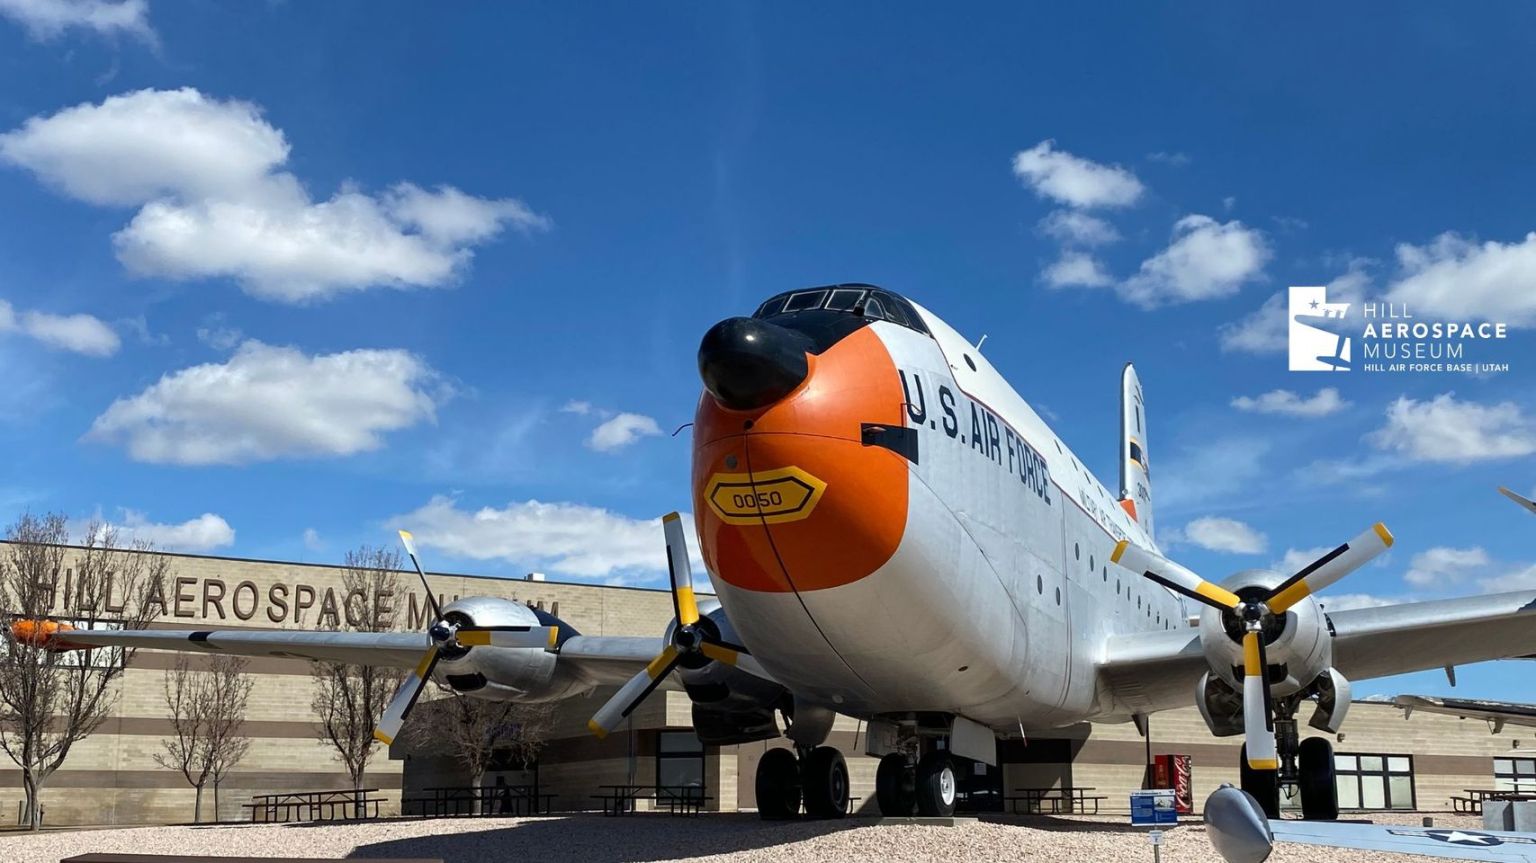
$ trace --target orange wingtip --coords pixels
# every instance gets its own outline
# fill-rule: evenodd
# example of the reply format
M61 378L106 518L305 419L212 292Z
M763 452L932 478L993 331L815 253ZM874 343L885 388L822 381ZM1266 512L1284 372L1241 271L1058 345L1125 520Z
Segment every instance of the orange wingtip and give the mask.
M85 649L81 646L71 644L60 637L61 633L73 631L74 627L66 623L50 620L40 620L22 619L14 622L10 628L12 638L19 643L59 651L78 649Z
M1139 520L1134 500L1127 498L1119 501L1120 504L1133 520Z

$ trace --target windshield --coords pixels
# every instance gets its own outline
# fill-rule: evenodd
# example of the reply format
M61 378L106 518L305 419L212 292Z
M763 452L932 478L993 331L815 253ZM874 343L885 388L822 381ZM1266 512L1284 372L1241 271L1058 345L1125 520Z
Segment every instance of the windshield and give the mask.
M868 321L883 320L927 334L928 330L915 310L906 300L895 294L866 285L840 285L792 291L777 295L761 305L752 317L773 320L780 325L795 327L787 318L809 312L834 312Z

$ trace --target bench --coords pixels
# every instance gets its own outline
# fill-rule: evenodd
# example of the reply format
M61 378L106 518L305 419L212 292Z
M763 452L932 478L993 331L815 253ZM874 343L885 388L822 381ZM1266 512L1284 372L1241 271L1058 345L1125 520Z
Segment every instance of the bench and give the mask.
M1062 788L1033 788L1015 789L1015 794L1005 796L1004 801L1009 804L1013 814L1019 814L1019 803L1024 802L1026 813L1045 814L1048 805L1050 814L1057 815L1070 813L1089 814L1098 814L1101 802L1108 799L1108 795L1092 795L1093 787L1066 787Z
M487 787L464 786L427 788L425 794L403 796L401 800L401 815L410 815L411 804L416 804L419 817L486 817L548 814L552 809L553 801L558 795L551 793L539 793L533 785L503 785Z
M379 818L379 804L387 802L387 798L368 795L378 792L378 788L307 792L294 792L253 796L251 803L241 805L243 809L249 809L251 823L303 821L322 821Z

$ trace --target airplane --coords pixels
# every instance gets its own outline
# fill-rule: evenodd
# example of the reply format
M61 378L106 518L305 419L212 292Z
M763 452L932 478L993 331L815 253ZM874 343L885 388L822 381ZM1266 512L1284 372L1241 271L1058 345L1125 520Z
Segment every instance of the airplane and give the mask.
M1536 863L1536 833L1345 822L1328 823L1276 819L1266 813L1255 798L1232 785L1223 785L1210 795L1204 807L1204 819L1212 846L1227 863L1264 863L1278 841L1327 847L1358 849L1454 859L1516 863Z
M1464 719L1469 718L1482 719L1488 722L1492 734L1499 734L1506 725L1536 726L1536 705L1477 699L1446 698L1434 696L1399 695L1392 698L1392 703L1404 712L1405 719L1409 719L1415 711L1455 716Z
M1325 613L1314 596L1392 545L1392 533L1376 523L1292 575L1249 568L1215 583L1164 556L1156 540L1144 391L1132 365L1122 369L1118 492L1101 483L972 343L928 309L892 291L859 283L790 290L708 329L697 352L702 383L692 440L692 523L718 598L695 597L681 517L663 519L675 618L658 637L587 636L549 613L497 598L467 597L436 608L428 632L66 631L52 621L32 621L12 634L61 649L116 646L380 664L412 669L379 723L379 740L393 740L428 681L462 696L553 701L619 685L588 726L600 736L614 730L653 690L683 688L693 703L694 727L704 743L723 745L787 737L793 747L768 749L754 779L763 818L843 818L850 784L844 755L826 744L836 713L867 720L879 810L886 815L949 815L955 810L957 770L997 762L996 742L1084 722L1145 722L1151 713L1195 703L1215 736L1245 735L1241 785L1277 815L1280 786L1297 787L1308 819L1337 817L1331 746L1326 738L1298 739L1297 710L1314 700L1311 726L1336 733L1350 704L1350 681L1536 652L1536 590ZM411 561L423 573L411 536L404 535Z
M1314 358L1328 365L1335 370L1349 370L1349 361L1342 356L1351 336L1359 334L1360 328L1358 321L1351 322L1350 308L1335 312L1326 312L1320 315L1311 315L1303 314L1294 316L1297 322L1335 335L1337 339L1334 355L1319 355Z

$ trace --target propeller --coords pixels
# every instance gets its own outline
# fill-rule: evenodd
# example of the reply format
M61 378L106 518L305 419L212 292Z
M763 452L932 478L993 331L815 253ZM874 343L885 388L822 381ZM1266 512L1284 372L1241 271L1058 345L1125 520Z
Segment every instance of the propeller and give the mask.
M1244 731L1249 768L1257 770L1278 770L1278 763L1264 634L1265 620L1281 615L1307 597L1335 583L1390 547L1395 540L1384 524L1378 523L1307 565L1260 598L1247 599L1204 579L1190 570L1158 554L1121 539L1110 560L1189 598L1223 611L1235 612L1242 624Z
M431 643L416 666L401 683L374 730L373 738L387 745L392 744L431 676L445 649L461 652L476 646L552 650L557 646L559 628L554 626L474 626L444 614L420 563L413 536L409 531L399 530L399 536L425 589L433 620L426 631Z
M588 723L589 730L601 739L605 737L636 709L675 668L692 658L700 657L705 661L723 662L765 679L772 679L744 647L724 641L710 623L701 619L693 589L691 572L681 516L674 512L662 517L675 618L671 640L650 663L622 686L596 713Z

